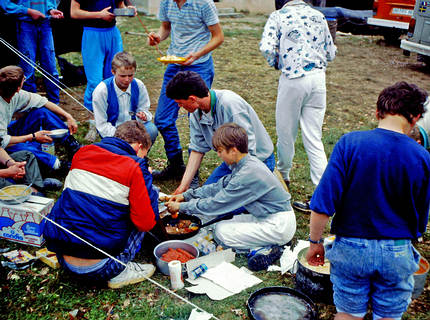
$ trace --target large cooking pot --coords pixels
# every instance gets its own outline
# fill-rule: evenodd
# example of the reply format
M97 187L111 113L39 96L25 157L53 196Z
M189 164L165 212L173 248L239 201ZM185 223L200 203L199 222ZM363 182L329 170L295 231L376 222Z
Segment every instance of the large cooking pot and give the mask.
M313 301L303 293L287 287L278 287L266 287L258 290L251 294L247 302L247 307L249 318L253 320L279 320L283 319L294 320L318 320L318 314L317 309Z
M333 304L333 291L332 284L330 280L330 274L323 273L311 270L310 268L304 265L301 261L305 260L307 251L309 249L308 247L303 249L298 253L297 262L298 267L295 279L295 288L308 296L315 302L320 302L328 304Z

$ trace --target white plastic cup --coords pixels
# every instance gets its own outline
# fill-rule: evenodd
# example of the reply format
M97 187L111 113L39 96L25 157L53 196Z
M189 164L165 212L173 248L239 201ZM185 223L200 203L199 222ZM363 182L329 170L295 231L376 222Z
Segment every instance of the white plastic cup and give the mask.
M182 289L184 286L184 284L182 276L182 269L181 262L178 260L174 260L168 263L169 272L171 283L171 288L174 290Z

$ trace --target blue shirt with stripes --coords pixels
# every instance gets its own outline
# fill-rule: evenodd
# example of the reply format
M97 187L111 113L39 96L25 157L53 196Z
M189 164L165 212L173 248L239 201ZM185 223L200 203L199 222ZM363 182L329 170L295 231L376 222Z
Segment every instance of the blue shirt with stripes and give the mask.
M180 9L173 0L161 0L159 12L159 19L164 22L170 22L171 26L171 43L167 52L168 55L174 55L184 57L190 53L198 51L208 43L212 37L208 27L219 23L217 10L212 0L187 0ZM211 53L208 53L197 60L192 64L202 63L210 59Z

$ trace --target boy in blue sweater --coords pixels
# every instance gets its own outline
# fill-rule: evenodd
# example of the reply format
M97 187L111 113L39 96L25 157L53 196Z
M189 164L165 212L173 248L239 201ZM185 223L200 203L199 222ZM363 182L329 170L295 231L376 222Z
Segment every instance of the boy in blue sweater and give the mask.
M331 233L336 234L336 239L332 246L327 248L327 256L331 264L331 279L334 291L334 302L338 312L335 319L362 319L366 313L369 302L373 311L373 319L400 319L410 303L414 285L413 274L418 268L419 255L412 245L411 240L419 238L425 231L428 219L430 195L430 157L428 152L407 135L424 112L428 94L416 85L400 82L383 90L378 97L376 114L379 122L376 129L368 131L352 132L343 136L335 146L328 165L318 186L311 200L310 245L307 255L308 262L312 265L324 264L325 249L322 244L321 237L328 220L332 215Z

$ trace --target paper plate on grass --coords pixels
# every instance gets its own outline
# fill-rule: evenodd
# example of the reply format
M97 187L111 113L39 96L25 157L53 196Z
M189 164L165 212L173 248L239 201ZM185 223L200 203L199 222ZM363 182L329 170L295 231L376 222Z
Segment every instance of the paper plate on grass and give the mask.
M53 129L55 130L51 130L49 134L48 132L47 135L53 138L61 138L65 136L69 131L68 129Z
M156 59L161 62L166 64L175 63L180 63L186 61L186 58L182 57L178 57L173 55L169 55L165 56L159 57Z

